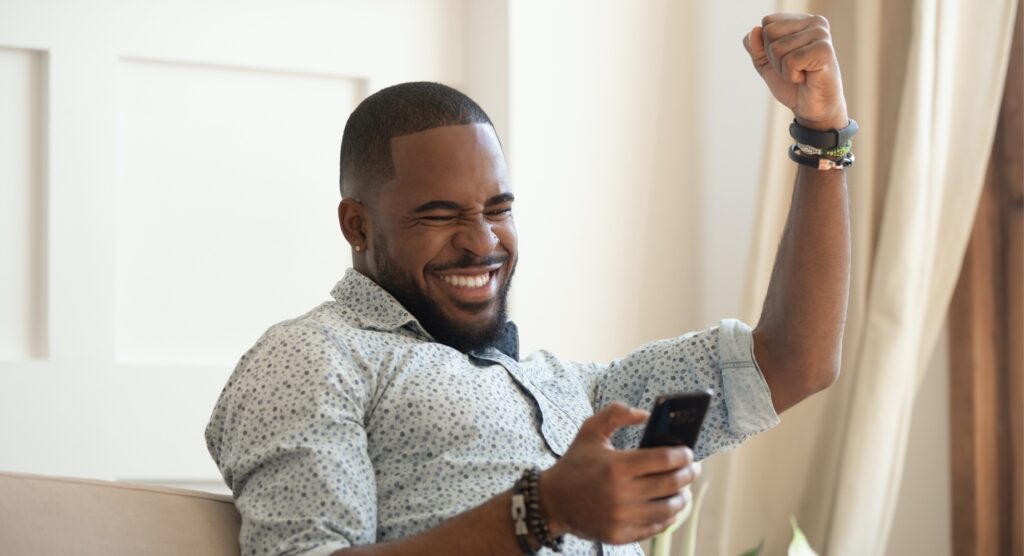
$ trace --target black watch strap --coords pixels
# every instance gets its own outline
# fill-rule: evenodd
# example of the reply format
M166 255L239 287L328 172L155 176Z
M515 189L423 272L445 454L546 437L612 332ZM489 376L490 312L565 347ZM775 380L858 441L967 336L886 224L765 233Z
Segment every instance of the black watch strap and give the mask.
M818 131L809 129L799 125L795 119L790 126L790 135L799 143L815 147L821 149L833 149L844 144L852 138L858 132L858 125L855 120L849 119L848 125L841 129L832 129L825 131Z

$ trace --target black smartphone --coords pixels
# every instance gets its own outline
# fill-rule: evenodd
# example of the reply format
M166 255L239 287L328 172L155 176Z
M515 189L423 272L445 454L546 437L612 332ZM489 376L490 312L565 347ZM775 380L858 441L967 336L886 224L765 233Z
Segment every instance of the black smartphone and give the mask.
M702 424L713 394L712 389L701 391L694 391L662 395L656 399L640 444L640 448L684 445L692 449L696 444Z

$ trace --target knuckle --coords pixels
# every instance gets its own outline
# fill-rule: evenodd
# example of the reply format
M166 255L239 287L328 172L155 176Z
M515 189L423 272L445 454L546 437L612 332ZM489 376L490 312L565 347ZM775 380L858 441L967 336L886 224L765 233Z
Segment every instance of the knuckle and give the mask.
M781 72L783 76L789 76L793 71L793 66L796 59L792 56L788 56L780 60Z
M828 29L830 26L829 22L827 18L821 15L813 15L812 19L814 23Z
M683 487L691 483L694 479L692 468L688 467L684 467L677 472L675 476L676 481L674 486L678 489Z

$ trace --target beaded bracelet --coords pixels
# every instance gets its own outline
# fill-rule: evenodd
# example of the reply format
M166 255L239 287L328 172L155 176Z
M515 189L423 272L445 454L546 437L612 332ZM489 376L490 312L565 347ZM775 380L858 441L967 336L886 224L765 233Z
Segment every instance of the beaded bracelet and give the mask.
M526 487L527 521L532 534L540 541L542 545L556 552L561 552L564 541L564 536L552 537L546 520L540 511L539 478L540 470L536 466L523 471L523 477L526 481Z
M536 467L524 470L522 475L516 482L513 493L512 510L517 539L523 554L530 556L536 554L529 544L527 532L539 541L542 547L548 548L555 552L561 552L564 542L564 536L552 537L546 521L540 509L539 480L540 470Z

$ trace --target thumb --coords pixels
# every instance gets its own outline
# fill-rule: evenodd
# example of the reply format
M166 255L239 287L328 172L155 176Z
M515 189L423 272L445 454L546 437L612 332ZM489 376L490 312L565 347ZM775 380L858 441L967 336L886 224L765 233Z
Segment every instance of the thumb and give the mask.
M586 420L580 430L580 435L597 437L603 441L608 441L616 430L625 426L641 424L646 421L649 416L649 412L639 409L632 408L625 404L617 401L610 404L597 413Z

